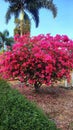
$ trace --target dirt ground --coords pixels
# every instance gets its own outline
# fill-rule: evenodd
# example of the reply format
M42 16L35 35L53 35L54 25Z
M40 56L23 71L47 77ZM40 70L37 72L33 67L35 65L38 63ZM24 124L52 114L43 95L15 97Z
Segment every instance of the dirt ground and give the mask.
M37 103L37 105L43 109L48 116L50 116L51 119L54 120L54 121L59 129L60 127L61 129L62 130L73 130L73 89L68 89L62 88L57 86L52 88L50 87L44 87L40 88L39 92L37 94L34 89L34 88L27 86L29 87L24 87L24 85L19 84L15 84L15 83L11 85L15 88L18 88L20 92L28 98L28 99Z

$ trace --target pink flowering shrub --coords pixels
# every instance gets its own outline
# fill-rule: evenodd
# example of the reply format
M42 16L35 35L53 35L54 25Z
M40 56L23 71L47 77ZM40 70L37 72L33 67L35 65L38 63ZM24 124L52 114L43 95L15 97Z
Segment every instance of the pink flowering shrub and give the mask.
M17 78L18 79L22 82L27 82L28 80L28 83L33 84L36 89L42 85L43 83L47 85L49 85L53 83L54 81L59 80L63 78L67 78L69 81L70 77L70 72L72 68L73 70L73 41L68 38L68 37L64 35L64 36L57 35L54 37L49 34L45 35L40 35L33 37L30 38L28 35L26 35L19 37L19 35L16 35L15 38L15 43L13 46L12 50L4 53L4 54L1 55L0 66L0 74L1 74L3 78L8 79L13 78L13 79Z

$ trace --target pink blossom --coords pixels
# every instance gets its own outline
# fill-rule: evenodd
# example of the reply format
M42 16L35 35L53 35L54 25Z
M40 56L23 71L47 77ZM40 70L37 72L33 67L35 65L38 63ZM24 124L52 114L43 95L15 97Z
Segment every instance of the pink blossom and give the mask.
M32 37L29 37L29 35L25 35L20 37L19 35L16 35L14 41L15 39L15 43L13 46L12 50L6 52L0 56L0 74L3 78L7 79L12 78L17 78L22 82L28 82L31 84L35 84L35 82L39 82L41 84L46 83L44 84L49 85L54 81L58 79L60 80L61 79L65 77L69 80L70 78L70 70L73 69L73 42L72 40L67 37L69 36L61 35L52 36L49 34L45 35L40 35Z

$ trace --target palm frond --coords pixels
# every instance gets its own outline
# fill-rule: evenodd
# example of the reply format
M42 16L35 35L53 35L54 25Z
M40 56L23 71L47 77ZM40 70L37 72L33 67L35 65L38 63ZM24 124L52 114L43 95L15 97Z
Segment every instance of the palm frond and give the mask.
M49 10L52 11L53 16L56 17L57 13L57 8L55 4L54 5L53 0L40 0L38 3L38 8L41 9L39 8L44 8Z
M12 13L10 7L9 7L6 13L6 17L5 15L6 19L6 23L8 23L11 18Z
M11 37L7 38L6 39L6 44L7 46L11 46L14 42L13 38Z
M6 38L7 37L9 36L9 31L8 30L4 30L3 34Z
M5 36L1 31L0 34L0 41L3 42L5 38L4 36Z
M30 21L30 19L27 13L25 11L24 13L24 19Z
M11 4L8 9L6 15L6 23L8 23L11 18L12 15L16 16L15 17L16 19L19 15L19 13L21 8L18 8L20 7L15 4Z
M32 17L35 22L36 27L38 27L39 21L39 14L38 9L33 9L29 10L28 8L29 13L31 13Z

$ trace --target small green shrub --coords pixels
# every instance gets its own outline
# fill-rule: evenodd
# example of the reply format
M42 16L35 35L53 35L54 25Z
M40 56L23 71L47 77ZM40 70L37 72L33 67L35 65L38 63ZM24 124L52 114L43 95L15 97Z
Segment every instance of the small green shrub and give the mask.
M22 95L16 90L10 88L9 84L6 81L0 80L0 130L57 130L56 126L55 126L54 122L53 122L47 118L44 113L35 106L37 105L35 105L29 101Z

